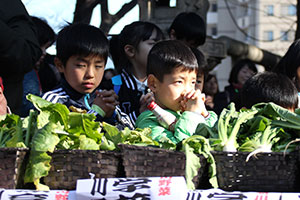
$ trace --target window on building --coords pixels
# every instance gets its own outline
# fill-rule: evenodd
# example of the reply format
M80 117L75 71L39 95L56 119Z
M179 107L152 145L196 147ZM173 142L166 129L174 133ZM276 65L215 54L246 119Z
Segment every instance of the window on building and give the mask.
M281 31L281 41L288 41L289 39L289 37L287 36L289 36L287 31Z
M296 16L297 12L297 10L296 5L290 4L282 4L281 7L281 16Z
M289 41L294 41L296 32L295 30L290 30L288 34L288 37Z
M217 36L217 27L213 27L212 26L211 31L212 36Z
M288 15L291 16L295 16L297 12L296 6L294 5L288 5L287 9L288 11Z
M169 7L170 5L170 0L155 0L155 5L158 7L162 6L163 7Z
M274 16L274 6L272 5L267 5L266 8L266 15L269 16Z
M264 31L264 40L269 41L273 41L274 37L273 35L273 31L267 30L269 31Z
M211 4L211 12L217 12L218 10L217 3L215 2Z

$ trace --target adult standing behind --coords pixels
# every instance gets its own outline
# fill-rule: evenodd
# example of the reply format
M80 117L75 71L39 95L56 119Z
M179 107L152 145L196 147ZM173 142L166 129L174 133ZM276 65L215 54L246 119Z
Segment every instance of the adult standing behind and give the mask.
M37 61L32 70L24 75L23 84L23 99L21 111L21 112L20 116L25 117L29 114L29 110L34 108L33 104L25 98L29 94L33 94L37 96L39 96L43 93L44 93L42 86L41 81L44 77L39 76L39 71L46 55L46 51L54 42L56 38L56 35L53 29L48 25L47 21L44 20L37 17L32 16L31 18L36 27L37 32L37 36L40 47L43 53L39 60ZM51 77L51 73L46 74L50 77Z
M23 91L22 82L25 73L31 70L41 55L41 50L37 41L35 27L30 18L24 6L20 0L1 0L0 3L0 67L0 75L3 79L3 83L5 88L4 93L9 106L13 113L19 114L22 103L22 97Z
M279 62L273 69L274 72L286 75L291 80L292 80L296 87L298 92L298 106L300 109L300 38L292 43L285 55L283 56Z
M220 114L222 110L228 106L231 102L235 103L237 109L241 109L241 105L240 92L245 82L251 77L255 74L257 73L257 69L254 63L251 61L247 59L242 59L235 64L232 69L230 75L228 82L229 82L229 85L225 87L224 92L222 92L218 93L215 97L214 109L217 114Z

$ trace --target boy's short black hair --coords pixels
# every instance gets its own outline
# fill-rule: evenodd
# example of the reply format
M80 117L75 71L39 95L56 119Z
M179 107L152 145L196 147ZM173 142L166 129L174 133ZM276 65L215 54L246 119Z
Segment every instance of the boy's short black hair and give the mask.
M75 24L72 24L65 27L60 31L58 35L56 44L57 54L56 53L57 58L61 60L65 67L67 61L70 57L75 55L88 56L92 55L95 56L100 56L104 58L106 63L109 51L109 45L108 40L103 32L99 28L86 24L79 23Z
M170 36L170 34L172 29L174 30L176 35L176 39L180 40L184 39L189 40L195 40L198 46L204 44L206 39L206 24L201 16L193 12L182 12L177 15L170 26L168 32Z
M148 56L147 65L147 75L152 74L162 83L164 75L172 73L175 68L181 67L185 70L194 71L198 72L198 67L197 60L191 49L182 42L177 40L168 40L164 41L161 41L155 44L150 51Z
M272 72L262 72L264 73L259 73L255 75L246 81L242 89L241 95L242 105L247 108L251 108L255 104L264 102L265 103L272 102L285 108L294 110L298 105L298 97L297 90L295 86L291 80L285 75L279 74Z
M238 83L238 82L237 78L238 74L243 67L246 66L255 73L257 73L257 69L255 65L255 63L248 59L241 59L243 60L239 60L233 67L231 71L230 76L228 81L230 84L234 83Z

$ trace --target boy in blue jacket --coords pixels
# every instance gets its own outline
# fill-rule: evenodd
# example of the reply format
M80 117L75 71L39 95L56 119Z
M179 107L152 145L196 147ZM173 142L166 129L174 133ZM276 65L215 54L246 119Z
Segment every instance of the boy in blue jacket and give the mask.
M107 38L99 28L85 24L74 24L65 27L59 32L56 43L57 54L55 60L55 64L62 76L61 84L55 89L44 94L42 98L51 102L64 104L72 110L78 110L96 115L98 121L105 121L113 125L120 124L128 127L132 129L134 128L127 115L121 112L118 106L117 96L113 90L107 91L108 90L99 91L97 89L102 80L109 51L109 46Z

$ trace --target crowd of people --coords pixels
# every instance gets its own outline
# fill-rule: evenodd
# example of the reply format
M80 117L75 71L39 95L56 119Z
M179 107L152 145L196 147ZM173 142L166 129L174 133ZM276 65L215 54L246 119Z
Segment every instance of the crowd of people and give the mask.
M152 131L152 137L158 141L165 137L176 143L192 135L199 123L205 123L209 126L213 126L217 120L219 113L233 101L237 108L249 108L259 102L273 102L287 109L292 112L299 107L300 100L300 39L294 42L272 72L264 72L258 73L255 63L247 59L239 59L232 68L229 79L229 84L223 92L219 92L217 77L208 71L209 67L205 55L197 48L205 43L206 35L206 26L204 20L196 13L184 12L177 15L170 27L166 36L158 26L150 22L139 21L126 25L120 33L109 38L98 28L87 24L70 24L66 26L56 35L46 21L29 15L20 0L1 0L0 5L0 10L3 14L0 18L0 52L1 75L0 100L0 114L14 113L26 118L30 109L34 109L31 103L26 100L26 95L30 93L40 96L46 100L55 103L62 103L72 110L81 109L95 115L97 121L104 121L122 128L127 127L131 129L150 127ZM176 117L175 129L171 130L161 125L156 116L146 108L153 101ZM46 49L50 46L56 41L56 55L46 54ZM104 70L109 56L113 60L114 69Z

